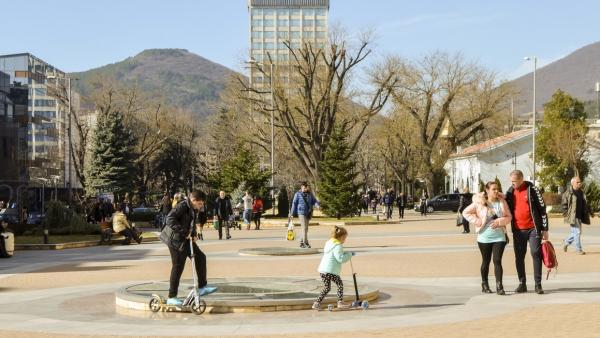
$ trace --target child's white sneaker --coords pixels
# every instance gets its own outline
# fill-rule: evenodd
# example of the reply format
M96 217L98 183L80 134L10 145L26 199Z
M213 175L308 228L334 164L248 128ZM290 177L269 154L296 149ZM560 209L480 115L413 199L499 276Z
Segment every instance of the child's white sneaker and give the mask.
M337 308L344 309L350 308L350 305L345 303L342 301L338 301L337 304Z

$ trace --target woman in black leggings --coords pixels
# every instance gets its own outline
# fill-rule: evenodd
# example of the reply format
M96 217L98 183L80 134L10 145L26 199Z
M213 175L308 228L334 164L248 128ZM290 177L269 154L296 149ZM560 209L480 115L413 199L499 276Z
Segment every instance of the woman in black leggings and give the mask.
M498 295L504 295L505 293L502 282L503 269L501 263L504 250L507 243L506 229L506 225L511 223L512 216L505 200L499 197L499 192L498 185L493 181L487 183L484 192L476 195L472 204L463 211L463 217L476 227L475 230L478 235L477 240L482 257L481 271L482 285L482 293L492 293L489 287L488 278L490 261L493 259L496 282L496 291Z

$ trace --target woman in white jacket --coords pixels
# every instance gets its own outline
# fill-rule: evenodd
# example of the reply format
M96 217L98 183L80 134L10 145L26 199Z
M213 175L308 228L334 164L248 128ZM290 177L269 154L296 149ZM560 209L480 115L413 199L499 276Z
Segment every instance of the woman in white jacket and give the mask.
M503 270L501 262L503 253L508 240L506 233L506 225L511 223L512 217L507 203L501 196L498 185L492 181L486 184L485 191L474 196L473 203L464 210L462 215L471 225L475 226L475 231L478 235L477 240L482 257L481 271L482 285L482 293L492 293L489 287L488 278L490 261L493 259L496 282L496 293L503 296L505 293L502 282L502 278Z

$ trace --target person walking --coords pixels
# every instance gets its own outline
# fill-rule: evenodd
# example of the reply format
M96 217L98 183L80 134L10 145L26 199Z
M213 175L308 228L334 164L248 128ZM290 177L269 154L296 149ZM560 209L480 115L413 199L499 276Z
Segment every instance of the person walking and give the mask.
M396 200L396 203L398 207L399 211L399 219L403 219L404 217L404 213L407 202L406 196L401 191Z
M161 208L160 213L161 211L161 225L160 223L161 231L164 226L166 222L166 217L172 208L172 202L168 193L165 193L161 201Z
M263 212L264 205L261 197L257 195L254 200L252 204L252 213L253 211L252 219L254 220L255 226L255 230L260 230L261 221L261 217Z
M244 196L242 197L243 207L244 208L243 215L243 220L247 230L250 230L251 218L252 218L253 210L253 199L249 191L246 191Z
M230 199L227 197L225 191L221 190L219 193L219 197L215 200L214 220L218 221L218 230L219 240L222 240L222 230L225 226L226 234L226 239L231 239L230 232L228 223L230 217L233 213L233 211Z
M460 195L460 199L458 212L461 213L472 203L473 194L471 194L468 187L464 187L463 192L464 193ZM463 217L462 221L463 229L463 234L467 234L470 233L470 228L469 221Z
M347 238L348 234L346 228L335 226L331 234L331 238L327 241L323 250L323 255L318 269L323 285L323 289L311 307L316 310L321 310L321 303L331 289L331 282L333 281L337 287L337 296L338 300L337 305L338 308L348 308L349 306L343 302L343 283L340 277L342 264L350 260L355 254L354 252L344 252L343 245Z
M390 188L385 194L383 198L383 201L385 205L386 211L386 220L390 220L392 218L393 204L395 199L395 195L394 191Z
M195 190L190 193L188 199L183 199L168 213L165 227L161 233L160 238L168 247L172 262L172 266L170 276L167 305L181 306L183 301L177 297L181 275L182 275L187 257L191 258L193 249L194 260L198 282L199 294L204 295L215 291L217 287L211 287L207 286L207 275L206 256L199 248L196 243L197 232L195 224L202 223L199 219L198 211L204 206L206 199L206 195L201 191ZM192 249L189 244L188 240L192 240Z
M590 225L590 216L586 197L581 188L582 182L579 177L573 177L571 180L571 184L567 190L563 194L561 204L565 223L570 225L570 235L563 241L563 251L567 253L568 246L575 243L576 253L583 256L585 253L582 248L581 240L582 224Z
M309 222L312 217L313 209L318 200L310 192L308 183L303 182L299 191L296 192L293 199L289 217L290 219L297 216L300 222L302 231L302 236L300 244L300 248L311 248L307 238Z
M525 267L525 256L527 252L528 242L533 263L535 288L536 294L544 294L541 282L542 270L541 240L548 240L548 231L549 229L546 208L542 195L538 188L532 183L524 180L522 171L516 169L510 173L510 177L512 185L507 191L506 198L511 213L513 217L511 225L513 236L513 244L515 255L515 260L516 268L519 280L519 285L515 291L517 293L523 293L527 292Z
M423 190L420 200L420 208L421 216L426 216L427 214L427 206L428 194L426 190Z
M496 280L496 293L503 296L505 293L502 281L503 275L502 258L506 244L507 244L506 225L510 224L512 217L507 202L499 196L500 192L496 183L492 181L486 184L484 192L477 194L473 202L462 211L463 218L475 226L475 232L478 234L477 239L478 246L482 257L482 261L480 269L481 275L482 293L492 293L488 284L489 266L493 256L494 272Z

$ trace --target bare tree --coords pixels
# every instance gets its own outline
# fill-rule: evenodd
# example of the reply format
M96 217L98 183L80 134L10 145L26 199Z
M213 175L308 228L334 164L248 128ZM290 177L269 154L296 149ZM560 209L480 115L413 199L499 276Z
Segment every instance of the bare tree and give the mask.
M441 52L435 52L416 62L412 62L398 58L390 60L396 66L400 79L393 92L393 100L398 111L403 111L411 116L416 123L416 137L420 144L420 156L423 160L420 175L426 180L428 192L431 196L434 192L434 173L443 170L443 166L449 155L457 146L465 142L477 133L485 129L485 123L501 112L506 111L510 92L507 87L499 84L496 74L481 67L474 63L464 61L460 54L452 55Z
M363 95L367 103L363 106L351 100L358 98L349 92L350 76L371 53L369 38L362 38L355 49L349 48L347 41L340 37L333 36L329 45L323 48L318 48L309 43L305 44L299 49L293 48L289 42L284 42L291 55L290 65L276 67L277 71L287 74L288 83L282 82L281 78L262 65L257 66L258 71L267 80L273 76L274 98L273 112L275 124L290 145L292 151L299 160L306 172L315 183L319 176L320 163L328 146L334 124L338 124L346 134L354 136L350 141L351 147L354 150L369 124L371 117L379 113L386 103L393 87L397 80L395 73L390 71L383 71L370 74L370 82L368 86L372 88L371 93ZM239 83L245 89L240 98L249 101L258 107L258 112L266 116L270 116L271 110L270 102L263 89L251 87L244 79L239 78Z

